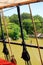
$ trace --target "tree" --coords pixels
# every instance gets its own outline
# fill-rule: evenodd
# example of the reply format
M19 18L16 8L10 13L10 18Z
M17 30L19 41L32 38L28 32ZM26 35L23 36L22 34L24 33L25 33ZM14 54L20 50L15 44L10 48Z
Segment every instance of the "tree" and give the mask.
M10 23L9 17L5 16L3 17L5 17L5 21L8 23Z
M30 19L30 17L31 19L30 14L26 13L25 13L21 14L21 16L22 20L26 19Z
M9 35L12 39L16 39L15 40L19 38L20 29L18 25L16 24L12 24L14 25L10 24L10 26L8 27L9 33Z
M37 32L41 32L41 23L39 19L36 19L34 20L35 22Z
M9 36L10 37L13 39L15 39L15 40L20 38L21 36L20 28L17 24L13 23L11 23L7 26L8 30ZM27 34L25 30L23 30L24 35L24 39L28 38L27 37Z
M27 33L28 34L33 34L33 29L32 20L30 19L24 19L23 22L23 26Z
M24 39L27 39L28 37L26 30L24 28L23 32L24 36Z
M41 22L43 22L43 18L39 15L35 15L34 18L34 20L37 19ZM37 20L37 22L38 22L38 21Z
M10 17L9 16L10 22L18 24L18 16L15 14L13 15Z

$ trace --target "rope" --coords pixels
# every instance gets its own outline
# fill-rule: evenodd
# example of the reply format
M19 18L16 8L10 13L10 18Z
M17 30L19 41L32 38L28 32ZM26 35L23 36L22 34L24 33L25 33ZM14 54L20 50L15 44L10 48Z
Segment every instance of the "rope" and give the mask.
M5 29L6 33L7 33L7 37L8 41L11 54L11 58L9 57L11 62L15 63L13 64L17 64L16 58L15 60L13 53L12 52L12 50L10 44L9 35L8 34L8 30L6 26L7 26L5 20L3 12L3 9L2 11L2 16Z
M16 8L16 6L14 7L12 7L6 10L3 10L3 12L9 11Z
M27 50L24 39L23 29L23 25L21 21L20 13L20 9L18 5L17 8L17 9L19 21L21 33L21 35L23 47L22 57L20 58L23 58L24 62L25 60L25 65L29 65L29 63L28 63L30 60L30 55ZM30 65L31 65L31 64L30 63Z
M29 4L29 8L32 21L34 29L34 32L37 44L38 48L39 55L40 57L41 65L43 65L43 63L40 50L38 42L37 35L36 29L33 17L32 18L32 13L30 5Z
M22 40L22 43L23 41L25 45L24 37L23 30L23 25L21 21L20 13L20 9L18 5L17 8L17 9L19 21L20 28Z
M13 55L12 52L9 39L8 31L7 27L4 16L3 11L2 12L2 16L5 29L7 34L7 38L9 43L10 53L11 51L11 57Z
M2 22L1 21L4 21L2 20L2 14L0 15L1 17L0 25L1 25L2 40L3 39L3 53L4 53L5 57L7 57L5 59L10 60L8 59L9 52L7 48L6 43L5 43L4 32L3 32ZM2 13L2 12L1 12Z

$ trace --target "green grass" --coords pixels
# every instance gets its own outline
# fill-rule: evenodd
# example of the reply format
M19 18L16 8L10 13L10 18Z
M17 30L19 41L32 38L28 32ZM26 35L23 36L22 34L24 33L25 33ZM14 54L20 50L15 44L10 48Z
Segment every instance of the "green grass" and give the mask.
M31 61L32 65L41 65L40 59L38 51L38 49L27 47L27 49L30 55L31 59ZM24 65L25 65L25 63L23 59L21 58L22 54L22 47L21 46L11 45L12 51L15 56L15 57L17 61L17 65L21 65L19 64ZM31 44L30 42L32 39L32 44L35 45L36 45L36 40L34 38L30 38L27 40L25 40L26 44ZM3 46L0 42L0 58L4 58L4 54L2 53L3 47ZM38 39L40 47L41 46L43 46L43 39ZM43 59L43 50L39 50L41 51L42 61ZM23 40L20 39L15 41L13 42L21 42ZM10 53L9 45L7 43L7 46L9 50Z

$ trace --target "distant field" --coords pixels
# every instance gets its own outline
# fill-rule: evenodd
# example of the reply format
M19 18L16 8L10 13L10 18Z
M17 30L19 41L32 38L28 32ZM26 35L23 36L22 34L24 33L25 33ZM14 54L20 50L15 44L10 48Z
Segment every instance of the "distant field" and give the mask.
M39 56L38 49L27 47L27 49L30 55L31 59L31 61L32 65L41 65L40 59ZM22 47L21 46L11 45L12 51L15 56L16 60L17 60L17 64L20 65L25 65L25 63L23 59L21 58L22 54ZM30 38L27 40L25 40L26 44L31 44L30 42L32 39L32 45L36 45L36 40L34 38ZM4 58L4 54L2 52L3 46L0 42L0 58ZM43 39L38 39L40 47L41 46L43 46ZM43 61L43 50L39 50L41 51L42 59ZM16 42L21 42L23 40L20 39L18 40L14 41ZM8 43L7 46L10 52L9 46Z

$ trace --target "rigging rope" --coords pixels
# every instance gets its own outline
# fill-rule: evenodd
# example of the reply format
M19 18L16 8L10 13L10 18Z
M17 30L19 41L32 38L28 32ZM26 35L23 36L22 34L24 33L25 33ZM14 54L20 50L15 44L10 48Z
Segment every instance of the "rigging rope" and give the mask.
M5 20L3 10L2 11L2 17L5 29L6 33L7 33L7 37L9 44L9 46L11 54L12 56L12 52L9 39L8 31L6 23L8 22L5 22Z
M3 52L5 56L5 59L10 60L8 59L9 53L9 52L6 45L4 35L2 24L2 20L3 22L2 17L2 12L0 13L1 15L0 14L1 18L1 22L0 20L1 30L2 35L3 45Z
M7 23L5 20L3 10L2 11L3 21L6 33L7 33L7 37L8 41L11 54L11 60L9 60L15 64L17 64L16 60L12 52L12 50L10 44L9 36L7 26L6 22Z
M9 44L10 51L11 53L11 57L13 55L12 52L10 44L8 32L7 26L6 22L7 23L5 20L3 11L2 10L3 20L3 21L6 33L7 33L7 37Z
M20 9L18 5L17 8L17 9L19 21L21 34L22 41L23 47L22 57L25 62L26 65L29 65L30 62L30 65L31 65L30 60L30 56L25 45L24 37L23 30L23 25L21 21L20 13Z
M3 12L5 12L16 8L17 7L13 7L9 8L7 10L3 10Z
M29 3L29 5L30 15L31 17L34 29L34 32L37 44L38 48L39 55L40 57L41 65L43 65L43 63L40 50L37 37L36 27L35 26L34 19L33 18L31 8Z

